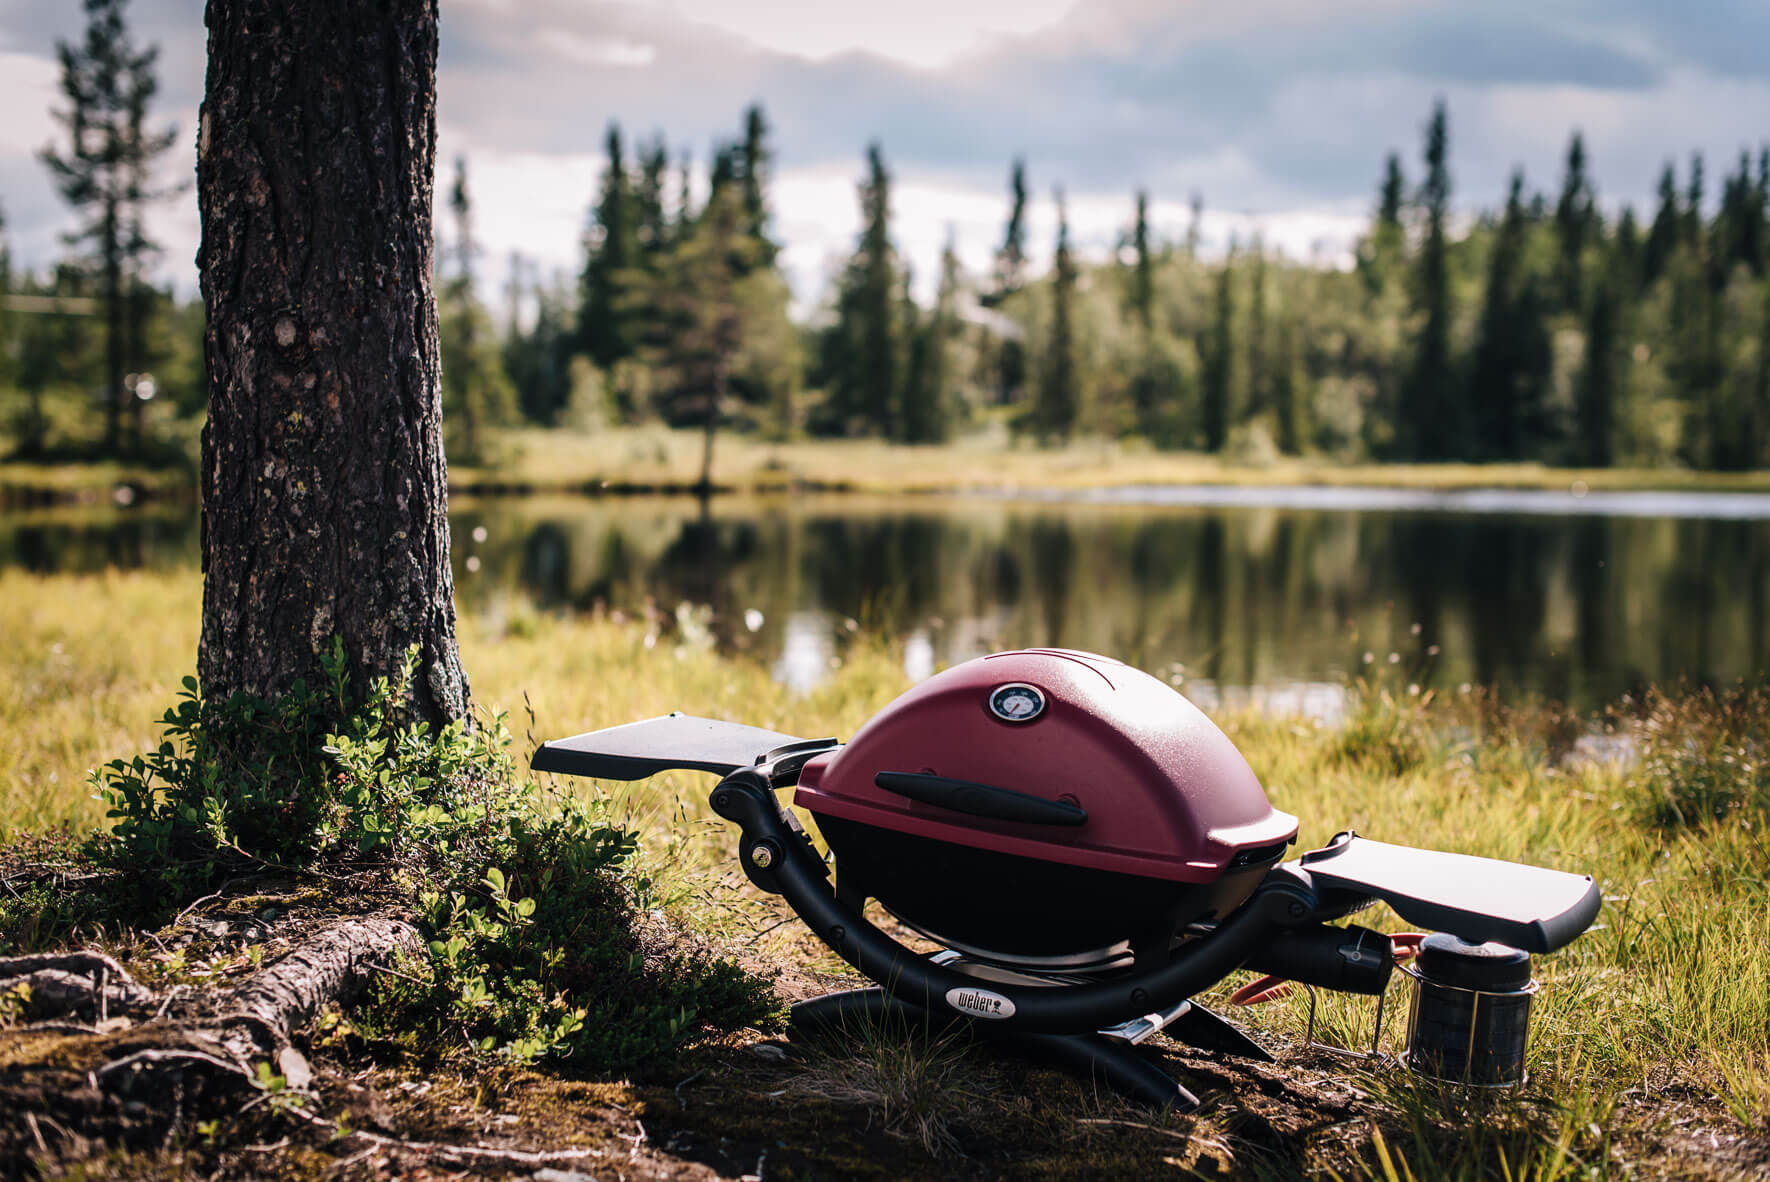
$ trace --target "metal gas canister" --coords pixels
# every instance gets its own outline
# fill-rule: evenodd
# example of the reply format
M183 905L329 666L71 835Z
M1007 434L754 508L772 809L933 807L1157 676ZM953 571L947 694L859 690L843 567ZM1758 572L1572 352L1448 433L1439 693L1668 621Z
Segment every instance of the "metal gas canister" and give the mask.
M1413 965L1401 967L1414 981L1404 1062L1415 1073L1451 1082L1480 1087L1513 1087L1523 1084L1530 1006L1538 987L1531 975L1531 961L1527 952L1497 943L1471 944L1445 932L1425 937Z

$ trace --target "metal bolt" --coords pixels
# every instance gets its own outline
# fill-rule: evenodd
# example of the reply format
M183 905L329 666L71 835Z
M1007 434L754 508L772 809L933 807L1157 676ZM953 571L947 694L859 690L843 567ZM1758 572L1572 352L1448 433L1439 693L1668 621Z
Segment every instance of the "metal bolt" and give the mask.
M750 852L750 858L753 865L760 869L768 869L774 861L774 851L766 844L757 844Z

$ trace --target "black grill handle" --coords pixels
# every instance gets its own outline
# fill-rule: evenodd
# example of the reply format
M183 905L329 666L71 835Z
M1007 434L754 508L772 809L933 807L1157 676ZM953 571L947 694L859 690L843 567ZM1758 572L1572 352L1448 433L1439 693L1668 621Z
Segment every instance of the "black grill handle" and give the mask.
M874 781L877 786L919 802L974 816L1004 821L1075 827L1085 823L1089 817L1082 807L1070 801L1052 800L1005 788L923 773L883 771L876 774Z

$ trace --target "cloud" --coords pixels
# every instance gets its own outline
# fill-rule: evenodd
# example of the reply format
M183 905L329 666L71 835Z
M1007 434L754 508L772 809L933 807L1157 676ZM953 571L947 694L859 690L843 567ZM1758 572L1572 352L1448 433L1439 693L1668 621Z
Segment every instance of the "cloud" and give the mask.
M822 0L444 0L439 75L440 160L464 151L472 160L482 239L575 269L583 212L594 193L605 126L618 120L633 137L660 133L704 162L713 144L737 136L743 107L762 101L775 128L777 230L797 283L815 292L833 257L852 248L855 183L866 143L879 140L899 178L899 235L920 276L930 275L950 223L967 262L980 267L1000 233L1008 160L1026 155L1041 204L1063 183L1084 245L1107 250L1137 185L1183 222L1187 194L1203 191L1214 234L1259 227L1304 254L1315 237L1347 236L1368 209L1384 153L1396 149L1417 176L1421 126L1436 96L1449 99L1457 201L1493 203L1515 163L1540 187L1555 185L1569 132L1584 129L1600 191L1610 199L1647 199L1663 159L1702 149L1717 166L1770 131L1770 5L1760 0L1711 0L1699 14L1651 0L1347 0L1329 7L1312 0L969 0L913 0L838 13ZM130 15L140 41L161 43L162 103L188 131L201 90L204 44L200 7L188 0L132 0ZM56 38L77 36L82 14L65 0L0 0L0 43L39 87ZM49 190L27 155L0 156L14 242L52 243ZM182 262L195 246L188 198L168 255ZM188 177L191 147L181 136L179 169ZM0 95L22 84L0 69Z

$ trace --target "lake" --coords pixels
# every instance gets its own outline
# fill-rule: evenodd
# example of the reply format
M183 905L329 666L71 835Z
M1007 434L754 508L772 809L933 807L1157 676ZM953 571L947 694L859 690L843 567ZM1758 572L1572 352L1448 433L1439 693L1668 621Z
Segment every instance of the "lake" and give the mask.
M716 499L705 511L691 498L458 499L451 520L458 595L469 608L499 612L530 601L547 610L657 612L674 628L681 603L710 607L681 617L729 649L752 653L789 684L813 685L859 633L880 633L899 643L912 676L996 648L1049 645L1104 651L1159 673L1208 706L1229 698L1330 715L1350 677L1380 676L1399 687L1493 686L1505 697L1542 696L1594 708L1653 681L1758 679L1770 661L1770 496L1682 494L1421 493L1367 489L1160 489L1123 489L1063 499L824 496ZM0 514L0 564L48 572L198 564L195 509L161 506L130 510L57 510Z

